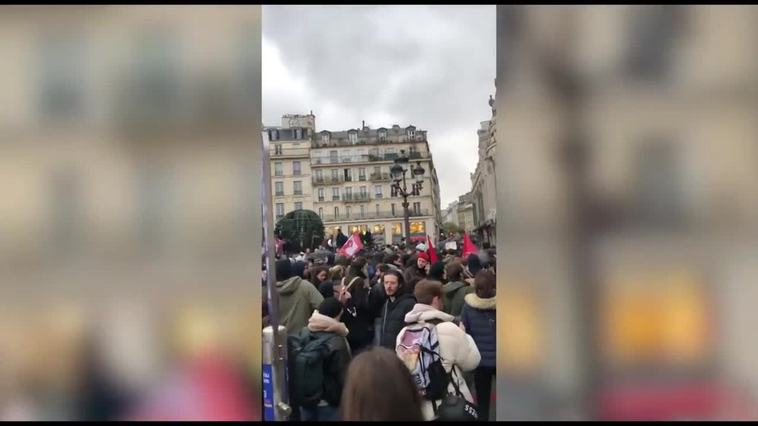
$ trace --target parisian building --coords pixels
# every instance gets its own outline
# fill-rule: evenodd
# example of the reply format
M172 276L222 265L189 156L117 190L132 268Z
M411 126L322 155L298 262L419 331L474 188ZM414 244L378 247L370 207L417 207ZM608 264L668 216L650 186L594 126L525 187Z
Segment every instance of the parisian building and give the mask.
M406 127L396 126L373 129L364 124L359 128L338 131L316 130L314 115L284 115L281 126L266 128L264 132L271 142L269 149L272 163L272 196L276 219L293 210L308 209L319 215L324 223L326 236L336 235L338 228L348 235L357 231L363 233L370 231L376 244L398 243L406 235L402 199L392 188L393 179L390 172L396 158L403 156L408 157L407 169L421 167L424 171L421 190L408 198L411 240L424 240L428 234L435 243L441 227L439 184L427 138L427 132L410 125ZM409 172L405 175L408 191L418 179Z

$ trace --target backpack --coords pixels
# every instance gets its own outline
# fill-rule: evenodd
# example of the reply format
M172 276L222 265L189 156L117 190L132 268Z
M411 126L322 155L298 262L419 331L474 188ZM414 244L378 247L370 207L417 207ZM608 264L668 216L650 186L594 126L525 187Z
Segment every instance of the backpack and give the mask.
M439 350L439 343L436 325L423 325L418 327L408 326L403 332L400 342L396 349L396 353L409 369L421 396L425 399L432 401L440 400L448 394L448 386L450 382L450 378L443 365Z
M330 350L328 343L333 336L327 333L321 336L311 333L308 328L304 328L300 333L288 336L288 360L291 396L290 396L293 406L314 407L323 399L325 378L325 362Z

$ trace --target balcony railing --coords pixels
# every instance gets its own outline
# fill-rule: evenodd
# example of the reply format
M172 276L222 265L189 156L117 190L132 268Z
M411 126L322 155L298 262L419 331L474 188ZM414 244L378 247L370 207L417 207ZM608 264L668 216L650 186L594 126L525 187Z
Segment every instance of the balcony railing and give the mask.
M342 164L370 162L392 161L399 157L399 153L388 153L384 154L371 154L363 155L341 156L336 158L332 156L312 157L312 164L317 165ZM420 159L429 158L428 154L417 152L411 152L409 156L412 159Z
M391 178L389 173L372 173L371 176L371 181L376 182L388 182L392 179Z
M345 221L356 220L366 220L389 219L395 219L401 222L404 218L402 209L397 209L394 214L390 211L385 211L375 212L377 211L367 212L362 215L358 212L353 212L349 215L343 213L339 215L327 214L321 216L323 222L329 222ZM413 210L410 210L410 218L428 216L430 215L429 209L422 209L417 212Z
M337 147L349 146L372 145L388 145L404 143L422 143L427 141L426 137L422 134L418 134L412 137L408 137L407 135L400 136L394 135L389 135L385 138L375 137L360 137L356 142L352 142L345 138L331 138L328 142L324 142L320 137L312 141L312 148Z
M328 185L339 184L343 183L347 181L349 182L353 180L348 180L344 178L344 176L333 177L331 176L323 177L314 176L312 180L314 185Z
M344 193L346 194L342 194L342 201L347 202L366 202L370 201L370 197L368 193L363 194L361 193L354 194L350 194Z

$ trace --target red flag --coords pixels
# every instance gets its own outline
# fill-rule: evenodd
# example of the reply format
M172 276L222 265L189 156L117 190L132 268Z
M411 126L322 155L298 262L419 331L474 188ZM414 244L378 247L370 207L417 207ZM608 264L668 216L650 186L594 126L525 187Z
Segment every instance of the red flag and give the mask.
M364 247L361 240L359 232L355 232L339 251L339 255L340 254L347 257L352 257L359 251Z
M466 257L470 254L476 254L478 251L478 249L473 243L469 237L467 233L464 233L464 244L462 256L465 258Z
M431 263L434 264L438 262L438 257L435 249L429 236L427 234L427 246L428 248L427 253L429 254Z

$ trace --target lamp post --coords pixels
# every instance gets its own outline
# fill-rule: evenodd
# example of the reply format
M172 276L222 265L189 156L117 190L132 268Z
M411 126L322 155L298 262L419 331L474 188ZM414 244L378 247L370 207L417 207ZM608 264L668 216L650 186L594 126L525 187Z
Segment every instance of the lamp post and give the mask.
M393 181L391 187L398 196L402 197L403 201L402 205L404 210L404 218L406 234L406 243L410 242L410 216L408 198L410 195L419 196L423 187L423 178L425 171L422 167L419 161L415 167L411 169L409 157L405 155L405 151L401 150L400 156L394 160L394 164L390 170ZM408 173L410 178L415 177L416 181L411 184L410 190L408 189L406 177Z

